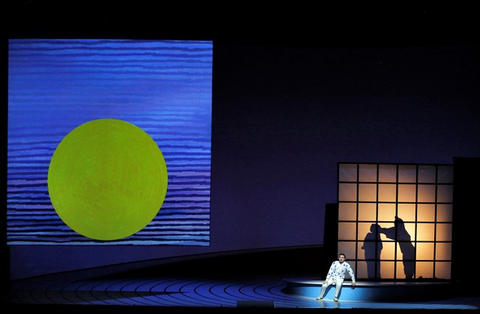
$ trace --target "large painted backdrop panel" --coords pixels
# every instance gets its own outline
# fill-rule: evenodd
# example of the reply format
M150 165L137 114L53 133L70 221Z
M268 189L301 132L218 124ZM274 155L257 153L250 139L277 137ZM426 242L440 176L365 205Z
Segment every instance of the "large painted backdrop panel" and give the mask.
M7 245L37 245L74 244L89 245L170 245L209 246L210 240L211 113L212 101L212 41L171 41L80 39L13 39L9 41L7 199ZM163 204L151 222L138 232L122 239L111 241L96 240L82 235L69 228L56 213L49 195L47 178L50 162L55 151L62 139L78 126L97 119L118 119L133 124L148 134L155 142L163 154L168 172L168 187Z

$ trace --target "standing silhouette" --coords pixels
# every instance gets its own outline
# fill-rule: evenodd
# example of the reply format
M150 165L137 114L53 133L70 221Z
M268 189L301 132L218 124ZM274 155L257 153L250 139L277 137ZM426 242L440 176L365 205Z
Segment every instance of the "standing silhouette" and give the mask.
M414 247L411 241L411 237L407 231L405 227L404 221L400 218L396 216L394 223L395 226L390 228L380 228L380 233L386 234L386 237L395 241L399 244L400 249L402 253L405 277L408 280L413 279L415 268L415 260L416 252Z
M360 248L364 250L365 258L367 265L367 274L369 279L381 279L380 261L381 257L381 252L383 248L383 244L381 239L379 230L381 229L380 225L376 224L372 224L370 227L370 231L365 237L363 246Z

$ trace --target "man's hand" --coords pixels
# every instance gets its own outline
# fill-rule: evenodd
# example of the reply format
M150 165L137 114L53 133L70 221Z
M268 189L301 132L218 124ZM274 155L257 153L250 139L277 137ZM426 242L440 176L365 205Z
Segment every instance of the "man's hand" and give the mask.
M356 285L356 283L354 282L351 283L351 288L354 289L355 289Z

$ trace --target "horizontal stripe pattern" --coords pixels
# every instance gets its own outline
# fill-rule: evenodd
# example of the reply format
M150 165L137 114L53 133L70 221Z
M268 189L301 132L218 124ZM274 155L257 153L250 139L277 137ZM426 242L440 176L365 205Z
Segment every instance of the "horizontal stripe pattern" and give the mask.
M9 43L7 181L7 244L12 245L90 244L95 245L183 245L208 246L210 242L210 198L211 142L212 41L89 40L13 39ZM67 134L78 126L89 121L104 118L120 119L134 124L149 134L161 149L167 165L169 183L164 205L152 222L136 234L121 240L104 242L90 239L76 233L63 223L53 208L48 194L47 177L49 164L56 147Z

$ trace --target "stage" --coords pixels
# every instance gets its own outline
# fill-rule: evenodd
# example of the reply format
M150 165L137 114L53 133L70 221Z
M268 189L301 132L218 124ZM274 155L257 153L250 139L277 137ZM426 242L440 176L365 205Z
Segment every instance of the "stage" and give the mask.
M480 291L473 281L468 285L449 282L375 282L358 279L356 288L352 291L349 279L345 280L339 302L333 302L334 289L330 289L323 300L316 300L323 282L321 266L322 250L316 247L252 251L151 260L105 266L18 279L10 281L8 300L9 308L28 309L36 310L40 308L68 309L80 307L84 309L106 308L115 310L156 311L160 308L169 310L204 309L211 311L250 311L254 309L282 311L321 309L341 309L362 311L383 310L411 311L416 310L455 310L463 312L480 311Z
M358 281L355 287L351 286L351 281L347 279L344 283L339 296L339 300L349 301L372 302L417 302L447 299L454 294L455 285L447 281ZM285 280L286 284L285 292L294 295L315 298L319 295L323 280L320 278L293 278ZM335 286L329 286L325 292L324 300L333 300L335 290Z
M141 310L157 309L161 307L177 310L197 308L228 309L331 309L370 310L445 310L478 311L480 307L480 297L458 294L454 287L444 283L407 283L403 284L366 282L358 281L356 289L352 290L348 283L343 287L339 302L333 302L333 289L330 289L323 300L316 300L322 281L317 278L289 278L284 275L212 277L150 276L113 275L103 276L96 275L91 277L73 273L59 275L47 276L15 281L11 283L10 305L21 308L49 306L58 308L66 306L109 307ZM439 294L440 290L446 293Z

